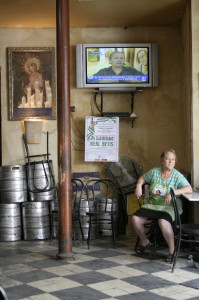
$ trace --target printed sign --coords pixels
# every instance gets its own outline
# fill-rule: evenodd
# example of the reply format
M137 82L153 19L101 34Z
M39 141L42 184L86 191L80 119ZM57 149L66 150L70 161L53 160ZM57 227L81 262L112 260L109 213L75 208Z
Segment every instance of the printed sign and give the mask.
M100 162L118 162L119 142L119 117L107 118L109 117L94 117L90 116L85 118L85 161Z

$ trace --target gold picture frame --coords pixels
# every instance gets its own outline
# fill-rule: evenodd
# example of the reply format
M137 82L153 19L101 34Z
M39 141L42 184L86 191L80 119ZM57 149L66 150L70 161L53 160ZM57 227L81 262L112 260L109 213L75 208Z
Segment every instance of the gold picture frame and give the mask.
M12 48L7 48L8 60L8 77L9 99L9 120L22 120L29 117L33 117L45 119L56 119L56 101L55 78L55 47L29 48Z

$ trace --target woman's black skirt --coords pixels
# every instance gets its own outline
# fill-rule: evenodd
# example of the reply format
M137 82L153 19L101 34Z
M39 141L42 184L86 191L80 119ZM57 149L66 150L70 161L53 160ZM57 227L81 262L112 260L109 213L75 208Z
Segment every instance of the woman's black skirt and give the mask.
M167 213L166 212L158 211L153 210L144 208L140 208L140 209L136 211L133 215L141 217L144 217L150 219L163 219L171 223L172 225L172 220L171 216Z

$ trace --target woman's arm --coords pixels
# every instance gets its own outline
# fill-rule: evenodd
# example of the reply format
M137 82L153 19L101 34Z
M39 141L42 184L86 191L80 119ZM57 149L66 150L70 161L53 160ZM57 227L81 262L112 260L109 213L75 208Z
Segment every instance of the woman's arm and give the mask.
M146 184L146 182L143 175L141 176L140 176L137 182L136 189L135 190L135 194L138 199L142 194L142 186L145 182Z
M177 189L174 190L175 195L178 195L192 193L193 191L193 190L191 186L192 185L187 185L187 186ZM170 193L165 197L165 201L164 199L166 205L169 205L171 200L171 195Z
M179 189L174 190L175 195L188 194L193 192L193 190L191 186L192 185L188 185Z

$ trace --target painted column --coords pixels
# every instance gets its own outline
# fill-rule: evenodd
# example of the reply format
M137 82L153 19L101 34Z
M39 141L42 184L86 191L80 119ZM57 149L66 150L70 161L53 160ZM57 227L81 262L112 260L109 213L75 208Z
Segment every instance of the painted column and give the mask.
M58 133L58 176L59 180L58 185L59 211L59 247L57 257L60 259L72 258L72 203L71 180L71 135L70 112L70 58L69 51L70 47L69 34L69 0L57 0L56 3L57 36L57 111Z

